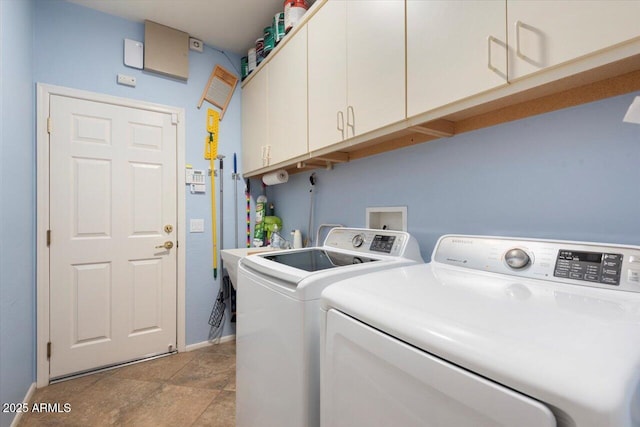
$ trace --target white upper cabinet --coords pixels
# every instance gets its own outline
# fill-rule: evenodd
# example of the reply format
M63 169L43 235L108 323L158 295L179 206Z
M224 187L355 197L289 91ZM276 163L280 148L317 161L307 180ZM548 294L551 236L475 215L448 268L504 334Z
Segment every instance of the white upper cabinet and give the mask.
M405 99L405 2L400 0L347 0L347 62L348 104L345 114L346 128L349 137L366 133L404 119L406 114Z
M309 146L310 152L346 139L345 118L347 102L347 61L346 38L346 1L330 0L318 11L308 23L308 75L309 83L308 87L309 115Z
M507 42L505 25L506 15L505 1L485 0L468 1L436 0L407 0L407 116L410 117L497 87L507 83Z
M439 136L452 134L445 120L453 120L454 114L505 100L508 106L516 102L520 93L566 78L581 80L581 73L595 67L607 66L607 73L631 67L621 60L636 54L640 41L640 0L317 0L299 25L243 85L242 105L243 159L245 174L254 175L265 168L294 166L298 161L321 160L331 150L359 150L367 141L367 134L380 143L407 136L407 131Z
M634 0L612 1L614 0L588 1L562 0L550 1L527 0L514 0L507 3L507 20L510 49L509 56L509 80L514 80L545 68L557 65L598 51L640 37L640 1Z
M242 165L245 173L259 169L267 165L267 154L268 144L267 139L269 110L268 108L267 77L269 69L265 67L247 83L242 88Z
M307 29L302 27L287 43L268 64L268 98L267 107L269 111L268 138L270 148L268 154L270 166L308 153L307 132Z
M405 63L404 2L399 0L329 0L308 22L309 50L308 54L309 76L309 147L311 151L316 150L404 119L405 115Z

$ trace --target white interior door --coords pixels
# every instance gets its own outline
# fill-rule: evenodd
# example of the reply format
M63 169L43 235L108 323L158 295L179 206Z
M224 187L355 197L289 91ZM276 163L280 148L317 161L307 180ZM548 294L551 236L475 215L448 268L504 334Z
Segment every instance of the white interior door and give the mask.
M170 114L56 95L50 97L51 130L50 135L50 339L52 348L50 360L50 379L169 351L176 348L176 322L177 258L175 244L177 213L176 178L176 154L177 128ZM160 246L166 242L173 244L171 250Z

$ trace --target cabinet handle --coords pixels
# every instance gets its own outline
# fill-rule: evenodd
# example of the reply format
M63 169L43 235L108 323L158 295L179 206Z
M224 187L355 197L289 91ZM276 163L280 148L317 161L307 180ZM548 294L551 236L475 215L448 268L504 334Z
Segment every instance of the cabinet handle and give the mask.
M347 127L350 127L352 131L352 136L355 136L355 115L353 106L348 106L347 109ZM350 115L349 112L351 112L351 120L349 120ZM348 131L347 133L347 138L348 136Z
M519 20L515 22L516 36L516 55L522 59L527 59L527 58L522 52L520 46L520 30L523 25L523 23Z
M487 40L488 42L488 53L487 51L488 61L487 66L491 71L496 72L498 71L497 68L492 65L492 43L497 40L494 36L488 36Z
M345 138L344 127L344 115L342 111L338 111L337 114L337 130L341 132L342 136L342 140L346 139Z
M270 150L271 146L269 145L265 145L261 147L262 153L262 167L269 166L270 156Z

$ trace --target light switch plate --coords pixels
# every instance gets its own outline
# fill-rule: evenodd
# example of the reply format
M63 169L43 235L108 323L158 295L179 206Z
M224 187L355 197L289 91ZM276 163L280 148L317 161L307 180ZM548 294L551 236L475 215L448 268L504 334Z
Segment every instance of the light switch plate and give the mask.
M190 232L193 233L200 233L204 232L204 219L191 219L190 222Z

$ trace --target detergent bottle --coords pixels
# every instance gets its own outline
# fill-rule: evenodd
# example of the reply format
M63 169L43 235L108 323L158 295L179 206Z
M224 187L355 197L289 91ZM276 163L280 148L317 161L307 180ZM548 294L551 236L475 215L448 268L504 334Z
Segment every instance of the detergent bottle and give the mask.
M258 247L262 246L265 242L266 233L265 232L265 218L267 203L267 197L264 195L260 195L256 200L255 223L254 229L254 233L253 246Z

